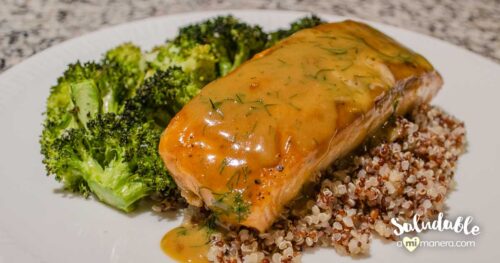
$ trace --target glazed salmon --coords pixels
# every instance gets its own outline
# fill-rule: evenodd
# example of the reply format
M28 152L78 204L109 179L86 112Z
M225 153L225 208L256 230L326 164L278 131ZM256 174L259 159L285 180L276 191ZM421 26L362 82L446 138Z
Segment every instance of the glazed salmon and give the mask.
M162 136L159 148L160 154L187 201L194 206L205 206L212 210L223 222L251 227L264 232L281 213L285 205L295 198L306 183L315 179L315 174L360 145L366 136L373 132L393 114L403 114L416 105L430 100L442 86L442 79L427 60L380 32L365 24L352 21L337 22L300 31L259 54L226 76L209 84L172 119Z

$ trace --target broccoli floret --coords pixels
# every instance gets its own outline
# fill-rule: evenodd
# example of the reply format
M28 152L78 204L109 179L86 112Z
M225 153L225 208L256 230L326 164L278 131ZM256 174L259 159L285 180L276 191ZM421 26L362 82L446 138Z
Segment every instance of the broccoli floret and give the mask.
M191 47L180 47L170 42L169 43L156 47L150 52L146 54L150 69L148 72L148 77L152 76L157 71L164 71L171 67L180 67L184 71L192 74L193 80L202 83L206 83L216 78L217 76L216 64L217 62L214 53L209 45L200 44L196 44Z
M203 60L207 60L215 64L217 68L215 77L224 76L256 53L262 50L266 42L267 36L259 26L251 26L238 20L232 16L221 16L181 28L177 37L167 42L167 44L154 50L151 57L152 64L165 71L169 66L179 66L186 70L186 65L190 65L190 58L194 56L196 61Z
M52 88L51 93L47 101L47 121L57 129L63 129L67 127L77 127L76 121L74 118L75 109L71 94L73 84L82 82L82 81L95 79L99 76L102 70L101 65L94 63L87 63L82 65L79 61L75 64L70 65L62 77L58 79L58 84Z
M193 98L208 81L204 82L195 79L193 75L179 67L173 66L164 71L158 71L152 77L148 78L142 87L137 91L137 95L132 99L127 102L125 113L136 118L140 118L144 117L154 121L159 127L166 127L171 118L192 98Z
M59 131L54 135L59 136L61 131L67 128L77 127L75 118L78 114L84 122L89 118L98 113L102 113L111 112L118 113L122 111L125 100L135 94L135 91L144 79L145 63L139 48L129 44L124 44L106 53L105 57L101 63L96 63L92 62L83 64L79 62L70 65L62 77L58 79L58 84L52 87L50 96L47 100L47 124ZM79 101L80 107L75 107L75 100L86 100L84 101Z
M151 191L168 191L172 186L161 182L171 180L163 166L156 150L161 130L151 123L137 118L133 121L122 116L126 101L135 95L137 89L143 82L146 71L146 64L141 49L131 44L124 44L107 52L100 63L77 63L70 66L52 89L47 102L46 118L41 138L41 149L48 174L53 174L69 188L88 196L90 191L103 201L122 210L129 211L135 201Z
M157 147L161 132L152 122L138 122L113 113L105 113L87 122L86 128L73 128L66 131L63 135L56 139L50 148L53 165L49 168L64 183L67 188L87 194L92 191L101 201L124 211L131 211L138 200L153 192L164 192L174 188L173 182L164 168L162 161L157 151Z
M276 31L272 32L268 34L268 40L265 47L271 47L279 41L294 34L294 33L303 29L310 28L317 26L325 22L315 15L311 15L299 19L291 24L289 29L280 29Z
M139 48L129 44L124 44L107 52L101 64L92 62L83 64L79 62L69 65L63 76L58 79L57 85L53 86L47 101L47 110L41 140L42 153L44 154L46 164L52 162L49 149L54 140L62 135L65 130L84 126L91 119L98 114L109 112L118 113L122 111L126 99L134 95L137 88L143 81L145 63ZM48 173L52 172L48 166Z
M97 84L103 98L103 112L113 112L117 113L121 111L125 100L134 96L137 89L142 83L145 77L146 69L146 63L145 58L140 48L130 43L125 43L111 50L106 53L102 63L105 70L103 70L103 76L97 80Z

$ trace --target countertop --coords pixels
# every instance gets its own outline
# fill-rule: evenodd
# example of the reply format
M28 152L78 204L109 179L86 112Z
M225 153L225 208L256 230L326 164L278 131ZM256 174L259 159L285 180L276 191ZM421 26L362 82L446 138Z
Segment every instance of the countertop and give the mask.
M421 1L385 0L368 1L362 0L343 1L339 0L258 0L254 1L246 0L225 1L215 0L204 1L200 0L156 0L150 1L128 0L120 1L113 0L0 0L0 73L38 52L63 41L103 27L150 17L182 12L221 9L273 9L298 10L351 16L392 25L432 36L466 48L500 63L500 0L425 0Z

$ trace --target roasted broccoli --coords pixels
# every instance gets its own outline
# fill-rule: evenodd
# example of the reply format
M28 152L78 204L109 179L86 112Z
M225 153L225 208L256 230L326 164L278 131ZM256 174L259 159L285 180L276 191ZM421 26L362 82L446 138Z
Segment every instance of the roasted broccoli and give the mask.
M64 74L53 88L47 102L46 118L41 138L41 149L48 174L53 174L68 188L86 195L91 191L103 201L122 210L129 211L134 202L153 190L167 191L171 180L164 169L156 150L156 146L160 133L159 129L149 129L152 124L145 121L127 119L121 116L127 100L135 95L137 89L143 82L146 70L146 64L140 49L132 44L124 44L107 52L100 63L77 63L70 65ZM153 169L146 173L147 168Z
M195 80L192 74L183 70L179 67L174 66L163 71L161 70L157 72L145 82L143 86L137 91L137 95L128 101L126 107L125 114L137 118L145 118L149 120L153 120L159 127L166 127L171 118L193 97L195 96L204 85L204 83Z
M300 30L317 26L325 22L315 15L311 15L299 19L292 23L291 24L289 29L280 29L276 31L272 32L268 34L268 40L266 44L266 48L272 46L281 40L287 37Z
M50 168L67 186L84 194L93 193L102 201L114 207L127 212L133 210L135 202L153 192L164 192L174 189L174 184L164 167L161 159L157 151L157 147L161 130L156 128L156 124L149 122L140 122L112 113L108 113L99 115L86 123L84 128L73 128L68 130L54 141L53 145L49 148L52 164Z
M195 60L197 65L202 65L206 66L204 62L214 62L217 69L216 74L213 78L225 75L255 54L263 49L267 39L267 35L262 30L259 26L251 26L231 16L220 16L213 19L181 28L177 37L168 41L166 45L155 48L149 57L149 61L156 67L164 70L171 66L179 66L185 69L193 70L193 66L191 62L191 57Z

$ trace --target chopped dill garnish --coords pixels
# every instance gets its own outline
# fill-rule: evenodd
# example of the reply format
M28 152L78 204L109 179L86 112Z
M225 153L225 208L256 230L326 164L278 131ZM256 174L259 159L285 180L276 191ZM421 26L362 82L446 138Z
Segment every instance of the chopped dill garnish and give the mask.
M235 95L236 97L236 102L241 103L239 104L243 104L244 102L242 98L243 96L244 98L244 94L237 94Z
M348 51L348 49L344 48L329 48L321 47L321 49L325 50L334 55L339 55L346 54Z
M227 159L228 158L224 158L221 163L219 169L219 174L222 174L224 170L228 164L229 163Z
M279 58L277 60L283 64L287 64L287 62Z
M209 124L205 124L203 127L202 131L202 135L205 135L206 129L208 125Z
M215 232L217 227L217 223L218 219L216 214L213 212L211 213L210 213L205 222L206 227L208 228L208 232L211 233Z
M240 182L242 176L243 174L243 178L244 182L246 182L248 178L248 176L251 172L251 170L245 165L246 166L242 166L241 169L236 170L231 176L226 184L226 186L228 189L232 189L237 187Z
M273 116L272 115L269 110L268 107L274 106L277 104L264 104L263 106L266 112L269 116Z
M242 221L249 215L251 203L245 200L243 196L243 190L238 190L234 189L222 194L216 199L217 205L212 207L211 206L212 213L207 220L206 225L211 229L215 229L217 222L219 216L227 216L235 218L238 222Z
M228 189L232 189L238 186L241 174L241 170L236 170L231 176L228 181L227 180L226 186Z
M213 110L217 111L222 103L220 102L215 102L210 98L209 97L209 101Z
M236 213L237 221L240 222L244 220L248 215L250 211L250 203L244 200L242 192L236 191L234 194L232 208L233 212Z
M326 69L321 69L316 72L314 76L315 79L317 79L321 73L333 71L335 71L335 69L331 68L324 68Z
M247 132L247 137L248 137L255 132L255 130L257 126L258 122L255 122L252 127L250 131Z
M251 132L253 133L255 130L258 123L256 122L255 122L252 128Z
M244 176L244 180L246 183L249 173L250 175L251 171L248 167L248 165L247 167L246 165L242 167L242 172Z
M212 110L216 112L223 117L223 114L221 110L220 109L221 104L222 106L222 101L216 102L215 102L210 98L209 97L209 101L211 105Z
M400 102L400 98L398 98L394 101L393 106L393 113L395 113L398 107Z
M341 71L344 71L348 69L352 66L353 66L354 63L351 61L348 62L350 63L342 68L341 67Z
M301 108L297 106L290 102L287 104L296 110L299 111L301 111Z
M253 111L257 109L258 108L254 106L250 106L249 111L244 115L247 117L253 113Z
M175 233L179 236L186 236L187 234L187 229L184 227L179 227L177 232Z

